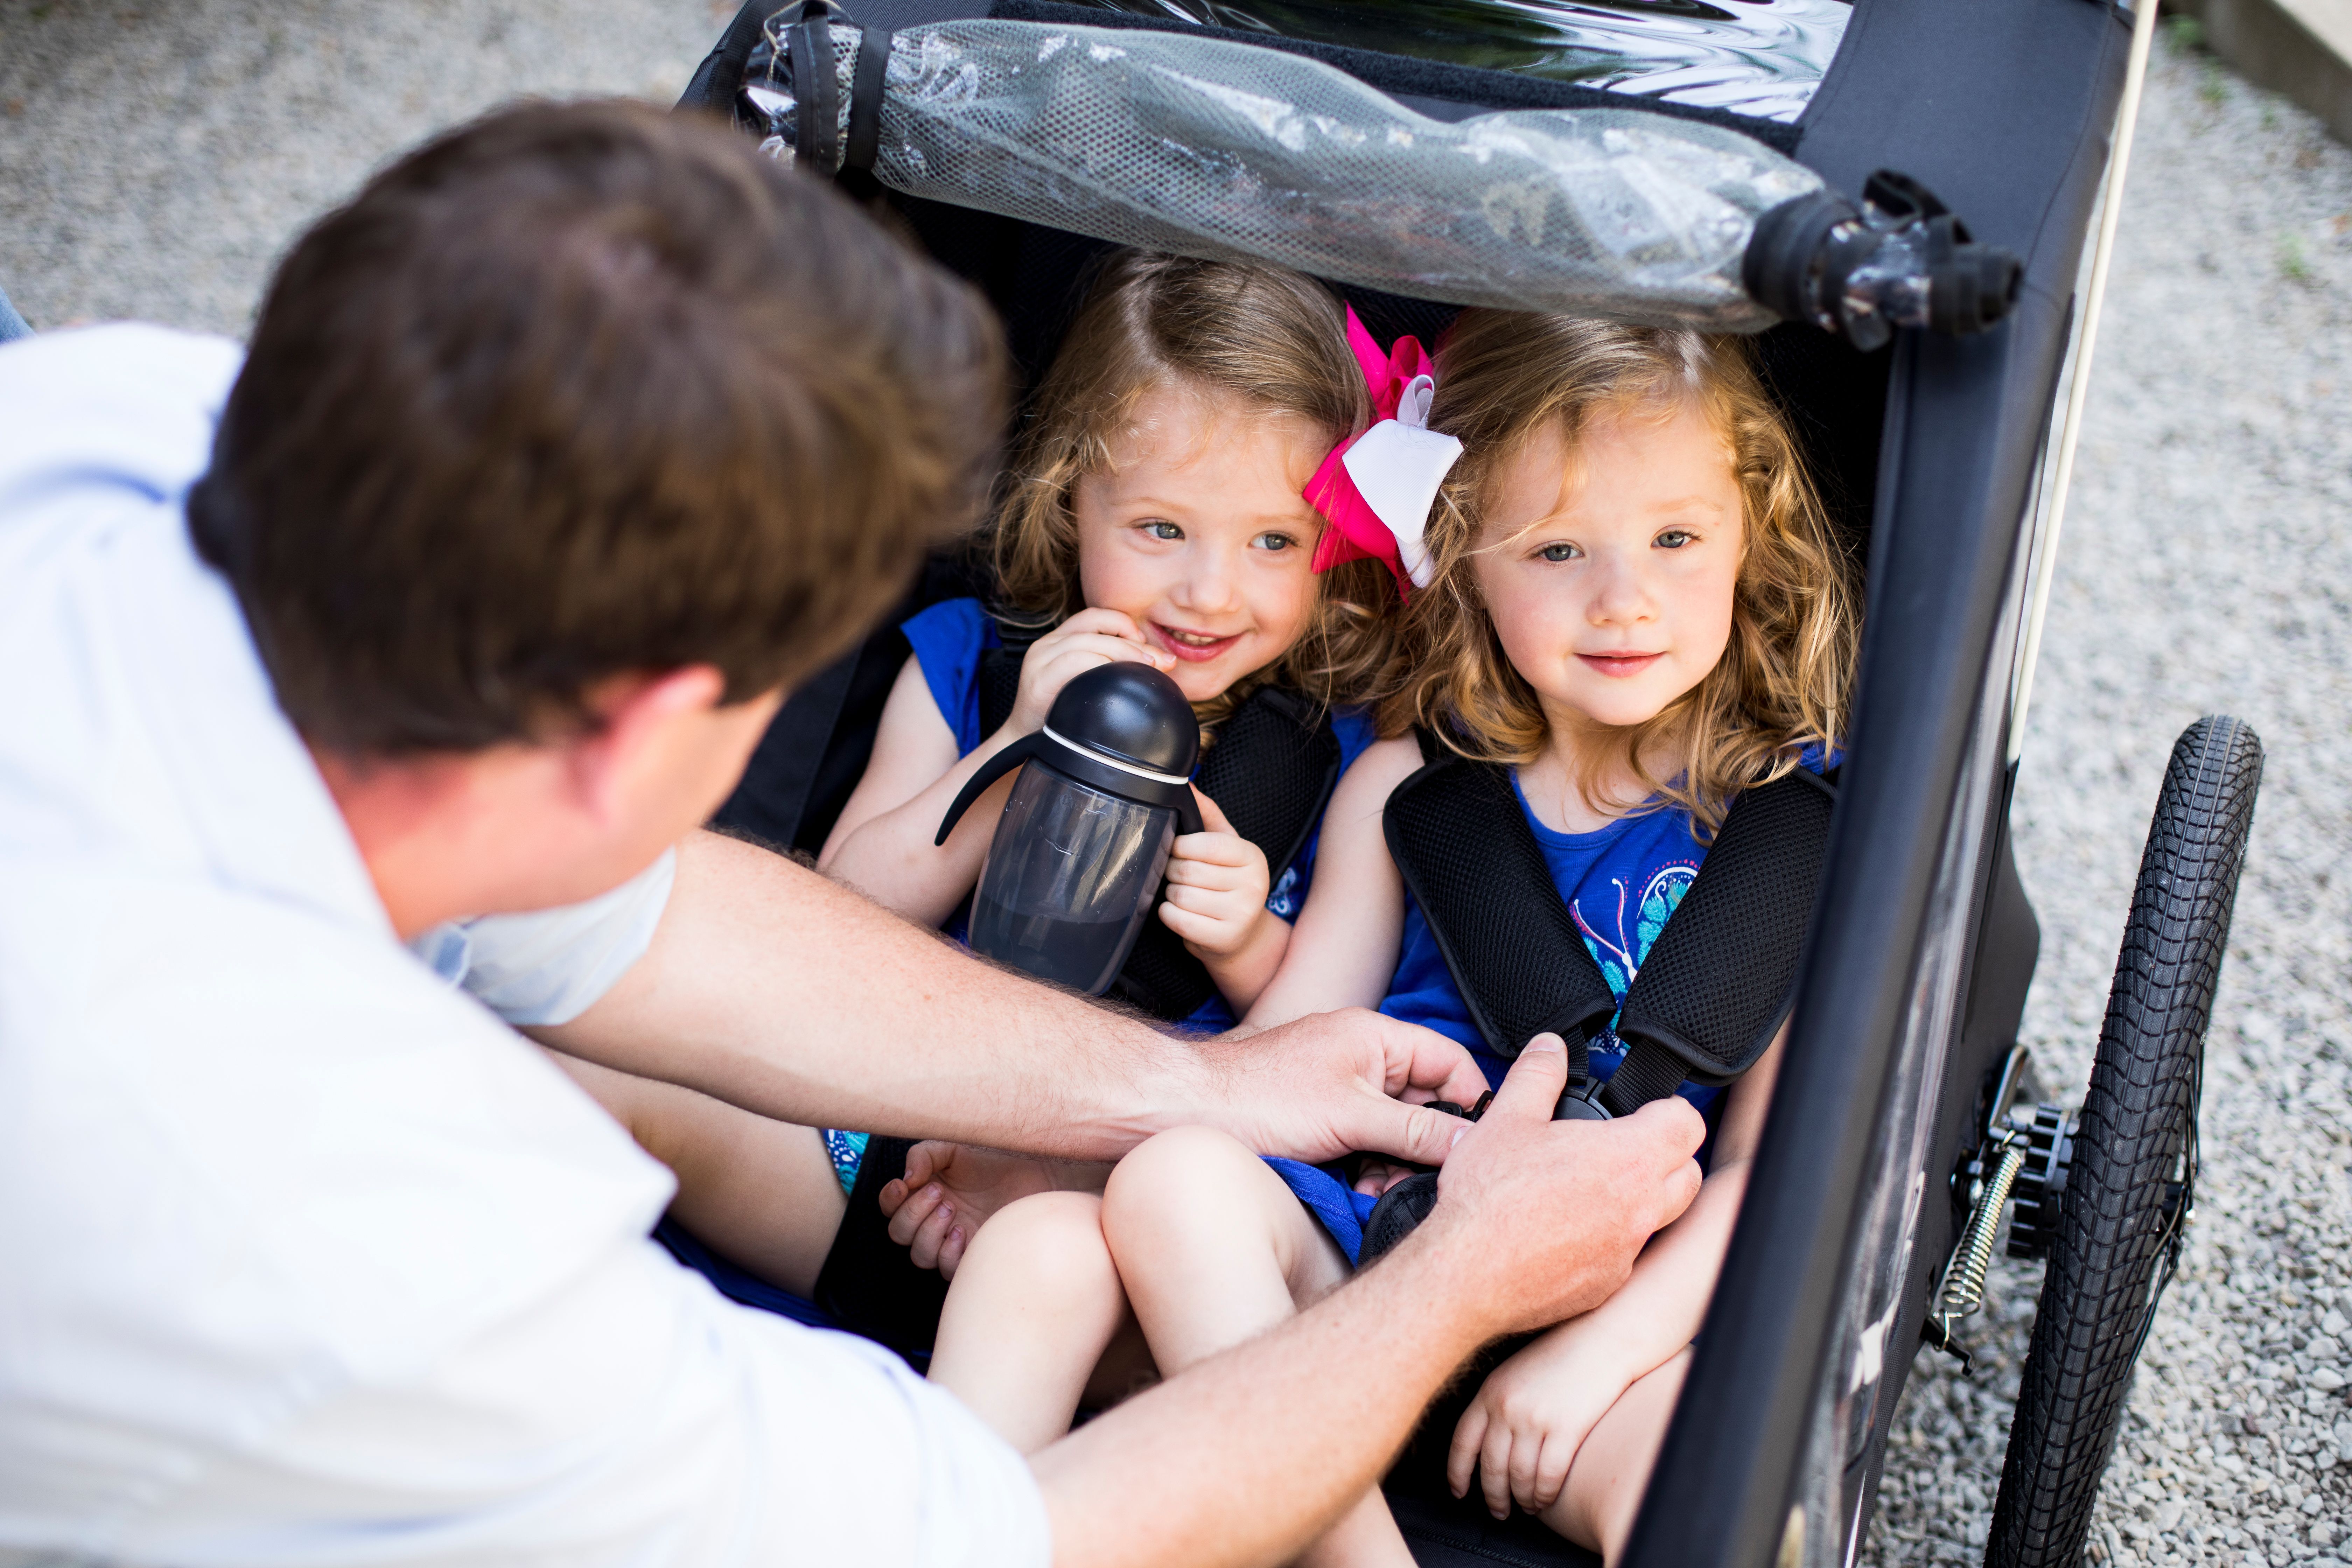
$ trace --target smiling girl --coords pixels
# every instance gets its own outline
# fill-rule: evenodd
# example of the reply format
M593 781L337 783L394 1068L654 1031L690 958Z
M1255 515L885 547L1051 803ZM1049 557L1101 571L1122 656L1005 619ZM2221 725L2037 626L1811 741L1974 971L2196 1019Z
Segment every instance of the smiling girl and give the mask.
M1118 659L1148 663L1171 675L1192 703L1213 745L1218 723L1260 685L1287 688L1329 715L1344 768L1373 738L1365 703L1390 672L1394 593L1370 562L1313 570L1322 521L1300 492L1325 456L1366 418L1364 375L1350 353L1339 304L1317 283L1281 269L1126 252L1110 262L1043 382L992 542L1000 604L961 599L934 606L904 625L912 649L886 707L870 763L819 858L820 868L913 919L941 925L971 891L1012 780L995 785L940 849L932 837L950 802L988 757L1038 728L1062 687L1081 670ZM1203 796L1208 831L1175 840L1159 918L1205 966L1219 993L1188 1022L1222 1029L1252 1003L1279 965L1313 861L1312 837L1291 866L1276 868ZM1028 633L1009 717L985 729L981 672L987 649Z
M1388 732L1343 779L1325 819L1319 874L1279 972L1247 1016L1254 1026L1344 1005L1370 1005L1461 1039L1498 1083L1505 1064L1488 1053L1426 921L1407 893L1384 837L1389 794L1424 763L1416 728L1440 746L1505 769L1558 892L1621 1001L1738 792L1832 755L1853 655L1857 620L1843 563L1790 437L1736 339L1475 310L1461 317L1440 348L1433 426L1462 438L1466 451L1427 531L1427 575L1405 613L1414 673L1382 712ZM1455 1426L1447 1469L1457 1495L1476 1478L1498 1517L1516 1503L1613 1561L1621 1552L1673 1406L1738 1205L1783 1041L1728 1089L1684 1089L1717 1124L1702 1196L1645 1250L1628 1283L1601 1308L1538 1336L1490 1372ZM1401 1173L1372 1171L1351 1194L1323 1170L1258 1157L1224 1134L1187 1128L1147 1142L1115 1171L1100 1207L1107 1291L1123 1291L1161 1373L1171 1373L1265 1330L1349 1276L1374 1197ZM1018 1356L1023 1260L1039 1257L1063 1194L1011 1205L966 1253L941 1331L943 1350L986 1315L1003 1355ZM1377 1491L1362 1500L1300 1560L1318 1566L1412 1562ZM1622 1047L1607 1033L1591 1044L1590 1071L1603 1081L1622 1063ZM1071 1225L1053 1238L1063 1259L1076 1255Z

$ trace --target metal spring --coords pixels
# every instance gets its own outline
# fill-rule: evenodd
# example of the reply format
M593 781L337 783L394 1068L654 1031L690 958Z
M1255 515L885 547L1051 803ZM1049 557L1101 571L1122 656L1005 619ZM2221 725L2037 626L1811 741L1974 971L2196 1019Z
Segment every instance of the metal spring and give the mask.
M1984 1285L2002 1211L2025 1159L2025 1150L2013 1141L2005 1147L1938 1288L1936 1315L1948 1335L1956 1320L1973 1314L1981 1305Z

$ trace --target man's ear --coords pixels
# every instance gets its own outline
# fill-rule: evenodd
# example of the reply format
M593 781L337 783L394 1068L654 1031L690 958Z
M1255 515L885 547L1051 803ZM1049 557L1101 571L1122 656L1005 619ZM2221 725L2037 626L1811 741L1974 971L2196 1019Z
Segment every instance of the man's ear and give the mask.
M578 804L599 820L614 819L629 797L633 784L646 772L658 770L665 763L669 738L677 734L682 723L719 708L725 693L725 677L713 666L697 663L662 673L636 673L611 678L587 694L593 727L564 742L569 780Z

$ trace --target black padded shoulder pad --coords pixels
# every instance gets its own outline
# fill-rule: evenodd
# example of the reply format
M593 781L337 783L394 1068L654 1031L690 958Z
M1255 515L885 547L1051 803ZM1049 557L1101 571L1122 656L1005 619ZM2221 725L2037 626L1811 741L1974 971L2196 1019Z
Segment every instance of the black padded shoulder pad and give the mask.
M1607 1101L1614 1111L1655 1096L1642 1080L1663 1076L1668 1057L1676 1071L1660 1092L1669 1094L1683 1078L1702 1084L1726 1084L1744 1072L1765 1052L1791 1009L1798 966L1815 901L1835 795L1834 785L1801 767L1769 784L1748 789L1736 798L1693 883L1657 937L1627 994L1616 1028L1630 1055L1619 1073L1627 1083Z
M1585 1046L1608 1025L1617 1003L1554 883L1504 768L1446 753L1409 776L1390 796L1384 811L1384 834L1392 858L1426 920L1476 1026L1496 1054L1513 1059L1534 1035L1557 1031L1569 1043L1572 1078L1580 1079Z
M1195 777L1197 791L1215 802L1239 834L1260 848L1275 880L1297 858L1327 805L1340 772L1341 748L1324 710L1301 693L1264 686L1250 695L1223 723ZM1171 1022L1188 1016L1215 994L1208 971L1155 914L1148 918L1113 989L1113 995Z

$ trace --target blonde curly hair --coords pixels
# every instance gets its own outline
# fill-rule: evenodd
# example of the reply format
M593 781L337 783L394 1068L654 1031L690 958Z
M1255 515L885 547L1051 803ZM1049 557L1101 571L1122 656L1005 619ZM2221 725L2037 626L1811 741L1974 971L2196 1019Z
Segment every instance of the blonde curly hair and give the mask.
M1598 417L1653 411L1662 416L1693 398L1725 441L1743 499L1743 543L1728 646L1717 666L1697 686L1643 724L1612 728L1588 755L1580 788L1595 809L1645 809L1638 803L1597 800L1594 782L1614 764L1630 767L1649 800L1687 809L1701 839L1711 838L1736 793L1787 773L1807 747L1838 747L1858 647L1859 611L1850 569L1789 430L1755 373L1743 340L1682 330L1625 326L1564 316L1474 310L1464 312L1439 347L1433 424L1465 443L1428 526L1433 581L1414 596L1402 620L1412 668L1381 709L1383 733L1424 726L1461 754L1515 765L1535 761L1546 745L1549 728L1533 689L1505 658L1474 570L1486 528L1482 506L1500 468L1545 426L1560 428L1570 448ZM1647 764L1661 754L1680 763L1677 777L1655 778Z
M1081 479L1109 470L1116 441L1131 426L1137 403L1156 388L1187 383L1228 393L1256 412L1302 416L1336 443L1369 422L1364 377L1348 345L1342 307L1328 289L1301 275L1273 266L1206 261L1130 249L1108 261L1036 393L986 542L1005 620L1043 631L1082 608L1074 495ZM1382 567L1355 561L1318 575L1316 606L1303 633L1283 656L1195 709L1203 725L1212 727L1259 685L1296 688L1325 706L1375 702L1393 687L1397 670L1393 590Z

